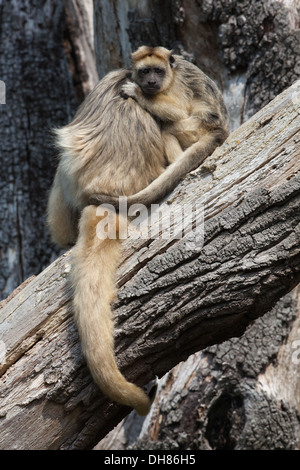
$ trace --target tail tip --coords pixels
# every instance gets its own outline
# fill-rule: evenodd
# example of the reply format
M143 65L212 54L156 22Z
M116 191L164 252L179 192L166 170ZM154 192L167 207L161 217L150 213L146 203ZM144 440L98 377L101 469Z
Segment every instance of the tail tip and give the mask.
M151 404L152 404L149 399L148 402L149 403L144 403L135 407L136 412L141 416L145 416L150 412Z

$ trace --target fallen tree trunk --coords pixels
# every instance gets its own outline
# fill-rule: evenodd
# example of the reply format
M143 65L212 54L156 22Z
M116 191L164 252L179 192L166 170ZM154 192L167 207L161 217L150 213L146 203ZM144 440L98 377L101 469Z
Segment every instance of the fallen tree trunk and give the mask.
M128 416L95 446L97 450L138 450L142 449L155 450L271 450L298 450L300 438L300 397L299 393L300 375L300 283L296 288L280 299L272 310L252 323L241 337L231 339L197 352L170 370L158 383L158 390L150 413L143 422L138 415L133 413Z
M116 324L116 350L119 367L129 379L141 385L164 373L194 352L241 334L249 323L271 309L279 298L296 286L300 278L300 220L299 97L300 82L297 82L231 135L198 170L189 175L163 204L166 209L172 201L190 209L204 203L205 237L203 246L193 232L178 240L153 239L128 239L124 244L123 260L117 274L119 293L115 306ZM71 254L67 252L4 304L0 312L0 394L0 449L76 449L91 448L130 411L104 399L93 383L81 354L77 331L72 317L71 290L68 282Z

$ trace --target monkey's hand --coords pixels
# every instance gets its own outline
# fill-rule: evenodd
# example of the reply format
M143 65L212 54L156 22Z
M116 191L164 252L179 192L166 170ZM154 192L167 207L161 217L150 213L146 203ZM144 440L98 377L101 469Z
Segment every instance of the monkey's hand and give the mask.
M130 97L136 100L138 98L140 90L139 86L136 83L128 81L125 83L124 83L121 89L121 93L123 97L127 98Z

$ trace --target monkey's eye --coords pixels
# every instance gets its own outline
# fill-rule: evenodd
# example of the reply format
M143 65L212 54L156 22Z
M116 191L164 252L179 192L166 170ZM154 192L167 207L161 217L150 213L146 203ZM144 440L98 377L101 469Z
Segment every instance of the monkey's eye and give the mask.
M155 68L154 70L156 74L161 75L164 73L164 70L159 68Z
M150 69L149 68L145 68L141 70L141 73L144 75L149 73L150 71Z

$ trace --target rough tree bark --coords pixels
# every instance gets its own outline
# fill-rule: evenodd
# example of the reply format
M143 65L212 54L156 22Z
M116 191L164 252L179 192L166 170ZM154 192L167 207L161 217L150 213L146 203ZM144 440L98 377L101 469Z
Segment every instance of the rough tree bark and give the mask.
M5 297L30 275L37 274L57 256L58 251L50 241L48 231L45 226L45 210L48 192L53 180L57 162L51 134L51 127L64 125L71 120L80 99L95 82L95 65L93 66L92 47L85 27L83 1L67 0L67 22L65 18L65 1L44 1L42 5L31 0L10 2L5 0L0 2L0 79L6 84L6 104L0 105L0 153L1 163L0 186L1 191L0 210L0 299ZM75 86L69 68L74 72ZM87 59L83 60L82 48ZM75 27L77 44L74 37ZM87 73L87 68L92 71Z
M0 3L1 32L0 77L6 84L6 104L0 107L1 119L1 198L0 213L1 225L0 238L1 242L0 271L0 299L6 296L30 275L38 273L49 263L53 250L45 234L44 219L45 203L48 189L54 173L56 164L49 132L50 126L63 124L71 115L76 105L63 47L64 17L64 2L45 2L42 8L30 0L12 2L7 1Z
M224 97L230 113L232 130L236 128L300 77L300 39L299 0L244 0L225 2L221 0L201 0L196 2L192 0L181 0L181 7L183 12L182 19L176 29L177 37L185 49L192 52L195 62L207 73L221 85L224 91Z
M130 54L139 46L144 44L151 45L160 45L168 47L175 41L175 26L177 11L177 3L172 0L167 0L163 2L156 0L149 0L141 2L138 0L94 0L95 22L95 47L97 67L100 78L109 71L117 68L130 66Z
M93 23L94 19L93 0L65 0L66 28L67 34L65 34L64 43L68 58L69 66L71 70L76 94L80 103L92 88L93 89L98 80L98 75L96 67L96 63L94 49L94 30Z
M300 218L299 102L300 82L297 82L230 136L199 169L188 176L161 206L167 208L171 202L190 207L200 201L205 202L205 245L193 245L193 233L171 243L167 240L128 240L124 245L123 260L117 274L119 293L115 306L116 322L116 349L119 366L128 378L139 384L145 384L156 376L160 376L194 352L242 333L249 324L272 308L277 300L296 286L300 278ZM81 355L77 332L71 314L71 290L67 280L70 267L70 253L66 253L1 307L1 369L0 448L39 449L67 449L90 448L129 411L106 400L94 386Z
M299 449L300 435L299 417L300 411L299 385L300 381L300 286L282 298L271 311L251 324L240 338L234 338L221 344L209 347L191 356L174 368L159 381L159 389L150 414L143 423L139 416L132 413L101 441L96 448L100 450L142 449L256 450Z

